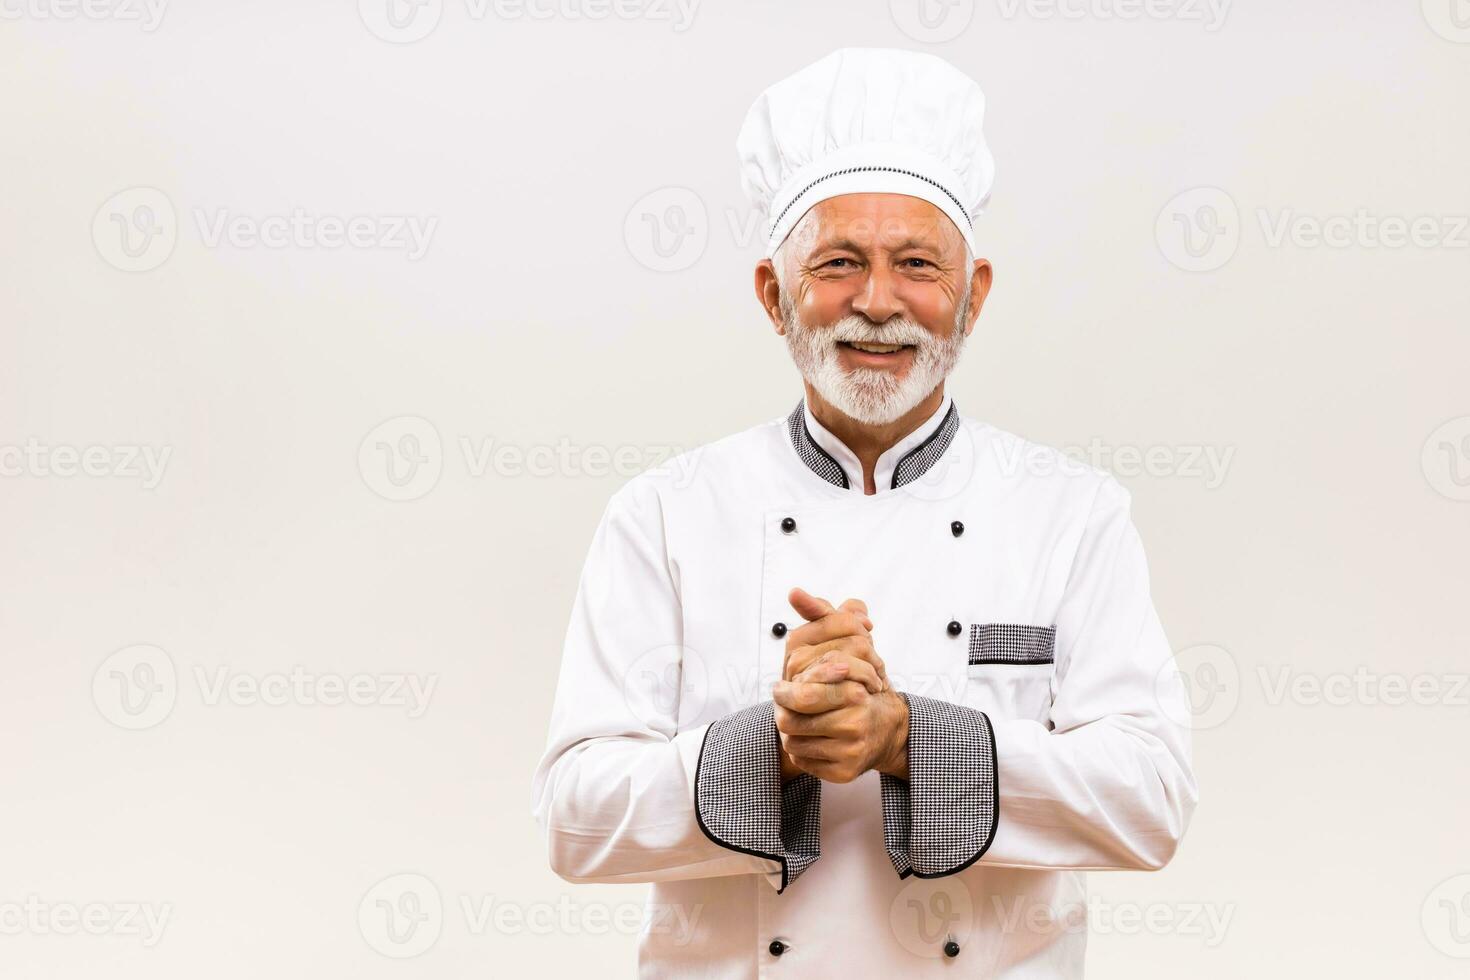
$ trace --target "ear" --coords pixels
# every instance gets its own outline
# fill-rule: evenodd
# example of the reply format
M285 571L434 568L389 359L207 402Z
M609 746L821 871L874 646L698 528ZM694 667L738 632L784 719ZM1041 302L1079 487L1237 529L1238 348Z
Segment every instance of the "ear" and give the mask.
M965 331L966 336L970 336L992 284L993 278L993 269L989 260L982 258L974 261L970 279L971 299Z
M780 306L780 288L772 260L766 258L759 261L755 268L754 282L757 298L779 336L784 335L785 331Z

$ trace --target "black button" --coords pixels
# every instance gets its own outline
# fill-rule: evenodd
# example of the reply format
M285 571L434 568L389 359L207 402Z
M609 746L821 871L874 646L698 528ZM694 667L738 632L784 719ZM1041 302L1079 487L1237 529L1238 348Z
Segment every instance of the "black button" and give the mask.
M957 520L956 521L952 521L950 526L953 536L958 537L962 535L965 529L963 523Z
M956 957L960 951L960 947L958 943L952 940L945 942L943 949L946 956L952 958Z
M772 940L768 948L772 956L781 956L787 948L785 944L779 940Z
M796 529L796 521L790 517L782 518L780 525L782 532L788 534L793 533Z
M771 632L775 637L780 638L784 636L787 632L787 628L785 624L781 622L776 622L771 628Z
M958 636L962 631L962 625L957 621L952 620L948 623L947 628L949 635L954 636Z

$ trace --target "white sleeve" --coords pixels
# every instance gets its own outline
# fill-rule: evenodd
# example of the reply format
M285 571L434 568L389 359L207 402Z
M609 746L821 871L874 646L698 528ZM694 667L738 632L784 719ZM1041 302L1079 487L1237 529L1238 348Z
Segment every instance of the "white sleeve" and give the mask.
M1101 484L1080 541L1055 626L1057 684L1050 727L1030 719L993 719L973 709L911 696L908 783L884 778L885 834L896 870L929 878L952 874L978 861L988 865L1057 869L1159 869L1173 857L1199 798L1190 761L1189 703L1149 594L1148 573L1141 542L1129 516L1129 493L1110 477Z
M533 811L547 838L550 862L555 873L573 882L639 882L759 873L779 891L818 856L820 786L810 776L781 784L778 737L769 700L705 724L695 724L684 703L681 607L665 544L662 508L656 491L637 479L613 497L596 532L582 575L566 637L547 747L533 779Z

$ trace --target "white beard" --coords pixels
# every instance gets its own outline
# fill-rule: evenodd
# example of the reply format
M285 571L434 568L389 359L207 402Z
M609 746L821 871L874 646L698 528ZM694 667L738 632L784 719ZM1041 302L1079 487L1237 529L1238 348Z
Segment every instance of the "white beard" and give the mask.
M970 302L968 291L957 313L954 328L948 337L938 337L911 320L898 317L877 325L861 314L849 316L828 327L810 327L802 324L783 289L780 298L788 347L801 376L828 402L846 415L867 425L885 425L893 422L922 402L948 375L957 363L967 337L963 328ZM837 345L839 341L915 345L913 362L902 379L886 369L858 368L848 371L841 366Z

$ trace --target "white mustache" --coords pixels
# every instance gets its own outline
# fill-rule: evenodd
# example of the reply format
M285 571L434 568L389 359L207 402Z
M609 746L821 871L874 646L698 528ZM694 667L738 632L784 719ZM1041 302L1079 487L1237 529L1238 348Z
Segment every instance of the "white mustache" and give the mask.
M924 347L935 339L929 332L912 320L904 319L890 320L878 325L860 315L853 315L840 320L830 328L830 337L833 343L842 342L856 342L904 345Z

